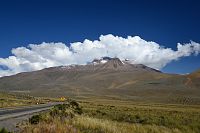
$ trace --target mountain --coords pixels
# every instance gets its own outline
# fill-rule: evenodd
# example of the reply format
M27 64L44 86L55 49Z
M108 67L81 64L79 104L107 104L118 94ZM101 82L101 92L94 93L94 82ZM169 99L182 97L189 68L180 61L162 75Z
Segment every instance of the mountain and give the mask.
M198 70L192 73L187 76L187 82L186 83L187 85L195 87L200 88L200 70Z
M94 60L86 65L74 65L55 67L48 68L38 71L21 73L16 75L5 77L0 78L0 91L7 91L17 93L27 93L36 96L46 96L50 97L67 96L78 98L104 98L132 100L136 101L149 102L161 102L174 103L195 104L200 103L200 88L199 83L196 83L199 77L195 73L190 75L186 75L166 74L141 64L131 64L128 60L122 61L117 58L102 57L104 58ZM188 83L188 78L192 77L192 83Z

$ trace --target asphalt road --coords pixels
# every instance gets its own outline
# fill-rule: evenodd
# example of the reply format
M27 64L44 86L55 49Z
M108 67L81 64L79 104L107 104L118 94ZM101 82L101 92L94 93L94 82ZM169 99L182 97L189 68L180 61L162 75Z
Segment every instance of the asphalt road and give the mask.
M56 103L51 103L38 105L26 106L9 109L4 108L6 109L0 109L0 128L3 128L4 127L10 131L14 131L17 130L16 125L18 123L21 121L26 119L30 117L34 114L39 112L44 111L49 109L55 105L60 104L59 102L54 102Z

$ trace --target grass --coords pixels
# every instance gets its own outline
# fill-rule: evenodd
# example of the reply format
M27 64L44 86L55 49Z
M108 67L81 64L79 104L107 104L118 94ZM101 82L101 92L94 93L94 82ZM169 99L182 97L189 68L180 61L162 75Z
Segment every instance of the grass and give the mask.
M125 122L134 124L149 125L154 125L161 126L172 129L175 128L179 129L182 132L190 133L195 132L200 132L200 107L198 106L190 106L159 104L161 105L155 104L126 104L118 102L113 102L112 104L104 103L95 103L91 102L89 103L85 102L87 103L82 103L83 108L83 112L90 117L94 117L96 118L110 120L120 122Z
M0 108L15 107L19 106L23 106L37 104L41 104L51 101L57 101L59 100L55 98L53 99L45 98L41 98L35 97L25 94L17 94L2 92L0 92Z
M109 120L94 118L86 116L77 116L73 122L73 124L83 133L102 133L100 132L107 133L179 133L181 132L177 129L170 129L162 126L150 125L132 124L131 123L119 122Z
M44 122L46 121L40 122L41 123L35 125L29 124L24 127L23 128L20 132L21 133L76 133L77 131L77 129L72 126L68 123L66 122L62 122L60 119L54 118L54 120L50 122Z
M43 132L50 133L67 133L128 133L200 133L200 107L198 106L175 105L161 104L152 104L138 103L119 101L107 101L103 100L98 102L94 100L92 102L80 101L80 105L76 107L81 106L83 114L79 115L73 111L64 111L65 116L62 111L55 111L55 107L53 112L57 112L59 115L55 117L50 114L53 114L49 112L41 114L41 120L36 124L32 124L28 123L23 126L22 131L28 133L30 132L35 133ZM69 114L69 112L74 114L73 117L67 117L66 113ZM58 107L62 110L63 108L62 106Z
M161 126L151 125L132 124L123 122L118 122L109 120L94 118L86 116L81 116L79 115L77 116L71 120L64 119L66 120L64 121L59 120L61 119L56 118L53 120L47 122L43 121L36 125L26 125L21 132L24 133L39 133L43 132L48 133L181 133L181 131L177 129L172 129Z
M22 133L39 133L43 132L48 133L181 133L181 131L177 129L170 129L162 126L150 125L132 124L124 122L118 122L109 120L94 118L82 115L78 115L72 119L68 119L62 120L58 118L54 118L50 117L47 115L44 117L49 117L48 120L46 119L42 121L37 124L29 124L25 126L21 132Z
M25 97L20 97L13 94L11 94L0 92L0 108L10 107L21 106L31 104L33 100L30 96L29 98L26 96L27 97L23 96Z

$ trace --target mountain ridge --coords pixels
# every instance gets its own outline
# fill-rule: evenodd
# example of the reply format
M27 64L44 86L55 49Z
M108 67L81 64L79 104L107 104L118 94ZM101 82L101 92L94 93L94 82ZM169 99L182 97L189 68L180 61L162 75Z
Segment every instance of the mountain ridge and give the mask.
M92 63L84 65L74 65L46 68L42 70L31 72L21 73L16 75L5 77L0 78L0 91L7 91L17 93L27 93L31 95L38 96L56 97L65 95L66 96L74 97L78 98L83 97L106 97L122 99L127 99L137 101L165 102L170 103L185 102L185 99L190 99L188 101L195 104L200 102L200 87L195 77L192 78L192 83L187 82L190 75L167 74L140 64L131 64L127 61L122 61L117 58L113 58L101 63Z

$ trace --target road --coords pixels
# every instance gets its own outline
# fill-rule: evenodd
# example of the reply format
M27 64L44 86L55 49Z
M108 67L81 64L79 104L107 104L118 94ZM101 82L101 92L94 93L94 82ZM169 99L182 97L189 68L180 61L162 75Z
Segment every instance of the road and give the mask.
M10 131L14 131L18 128L16 128L16 124L22 121L23 120L30 118L33 114L50 109L52 107L55 105L60 104L59 102L56 102L52 103L38 105L26 106L9 109L4 108L6 109L0 109L0 128L3 128L4 127Z

